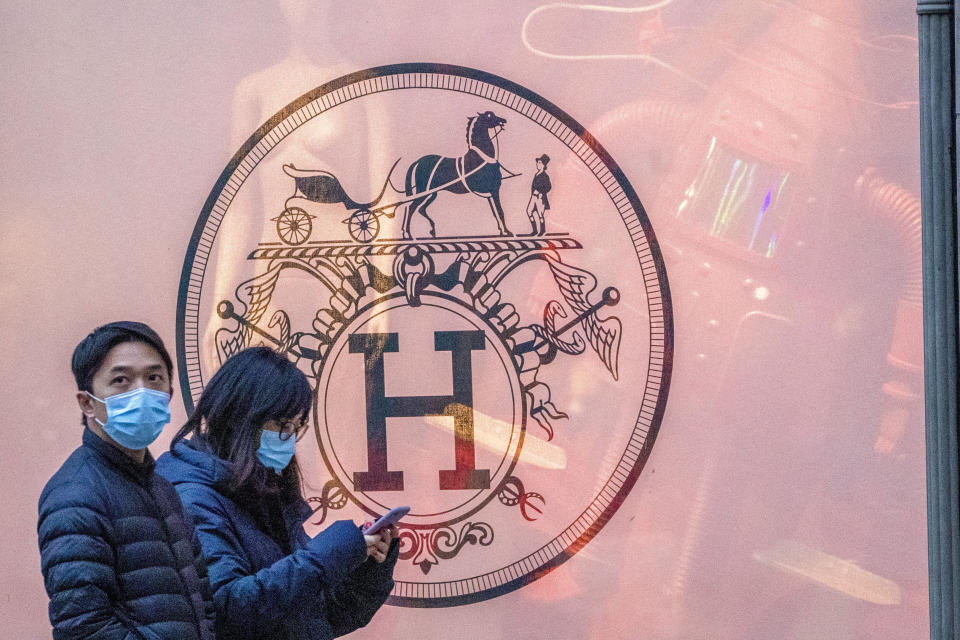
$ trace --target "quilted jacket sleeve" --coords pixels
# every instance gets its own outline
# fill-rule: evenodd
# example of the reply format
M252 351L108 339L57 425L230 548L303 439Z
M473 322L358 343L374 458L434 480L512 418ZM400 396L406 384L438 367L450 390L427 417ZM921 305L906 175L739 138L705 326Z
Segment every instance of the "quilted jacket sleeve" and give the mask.
M195 528L193 528L191 543L194 555L194 564L201 582L201 595L204 601L204 607L202 625L208 629L209 637L215 637L215 611L212 598L211 586L210 585L206 559L203 554L201 545Z
M117 593L115 557L108 540L109 526L96 497L75 489L76 485L62 484L45 490L40 500L38 530L42 569L45 587L50 598L49 613L55 640L140 640L144 638L111 599L111 594Z
M337 522L312 540L307 547L296 551L266 568L254 572L249 566L233 525L217 494L206 487L181 489L180 498L192 516L208 567L208 573L217 612L218 631L225 636L235 634L252 637L269 634L281 626L286 618L297 613L305 598L312 598L318 591L339 583L365 560L366 554L363 538L356 526L350 521Z
M382 563L376 563L372 558L368 559L345 580L328 593L328 610L332 627L336 636L342 636L366 625L388 597L394 585L392 574L398 558L399 548L399 539L392 541L386 560Z

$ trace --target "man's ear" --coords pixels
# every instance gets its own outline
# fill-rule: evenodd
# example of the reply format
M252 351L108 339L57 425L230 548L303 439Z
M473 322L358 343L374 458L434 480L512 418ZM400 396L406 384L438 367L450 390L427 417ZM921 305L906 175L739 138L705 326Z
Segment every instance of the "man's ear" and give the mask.
M88 417L92 418L95 416L94 405L95 401L84 391L77 391L76 398L79 406L83 414Z

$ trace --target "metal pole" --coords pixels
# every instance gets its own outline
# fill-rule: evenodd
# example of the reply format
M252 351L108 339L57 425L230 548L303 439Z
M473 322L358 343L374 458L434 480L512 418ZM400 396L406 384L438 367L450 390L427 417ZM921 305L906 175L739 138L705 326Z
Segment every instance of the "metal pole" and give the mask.
M960 512L958 508L958 344L957 180L955 146L957 142L955 121L956 105L954 54L955 53L953 0L917 0L919 34L922 201L925 407L927 466L927 500L931 635L932 640L960 639Z

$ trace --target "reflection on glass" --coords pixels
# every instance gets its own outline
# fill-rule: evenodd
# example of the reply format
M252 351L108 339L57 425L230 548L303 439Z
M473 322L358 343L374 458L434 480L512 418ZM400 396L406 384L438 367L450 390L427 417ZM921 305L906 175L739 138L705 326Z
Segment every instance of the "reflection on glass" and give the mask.
M787 208L783 192L790 179L790 173L729 150L712 136L705 160L694 180L685 191L683 199L677 208L675 215L706 229L712 236L726 239L768 258L774 255L778 235L785 223Z
M780 540L770 549L754 552L753 557L758 561L781 570L804 578L851 597L878 605L900 605L902 601L901 589L896 583L861 567L855 562L837 557L809 547L795 540Z

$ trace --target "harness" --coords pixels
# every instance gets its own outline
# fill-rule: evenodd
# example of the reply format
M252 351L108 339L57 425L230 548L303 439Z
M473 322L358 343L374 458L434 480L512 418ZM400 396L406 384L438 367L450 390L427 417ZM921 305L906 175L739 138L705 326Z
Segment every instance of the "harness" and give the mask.
M474 191L469 185L466 178L489 164L496 164L503 168L499 161L499 144L498 137L503 128L501 124L492 137L495 149L493 158L471 142L468 146L468 151L472 150L480 156L483 162L479 166L467 173L464 174L466 153L462 156L457 157L456 162L457 173L460 181L469 193L485 198L489 198L492 194L479 192ZM507 173L511 173L507 169Z
M493 194L474 191L468 184L467 179L472 175L488 165L493 164L499 165L500 169L506 173L508 177L516 177L520 175L505 168L499 161L499 145L498 136L503 129L501 125L492 137L495 146L494 157L489 155L471 142L468 146L468 153L471 149L478 154L482 161L479 165L469 171L465 171L465 160L466 154L455 159L457 178L443 185L429 189L419 195L441 191L458 182L462 183L468 192L479 197L490 198ZM435 163L426 182L428 186L432 183L435 174L443 159L439 158Z
M484 161L470 172L464 173L464 160L465 156L460 156L456 158L456 166L459 180L470 193L482 197L488 197L492 194L484 194L481 192L474 191L469 185L467 181L468 177L491 163L491 162L486 159L490 157L487 156L474 147L470 147L479 153Z

